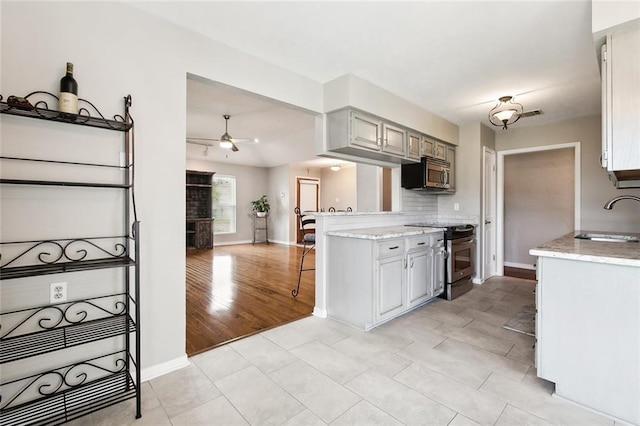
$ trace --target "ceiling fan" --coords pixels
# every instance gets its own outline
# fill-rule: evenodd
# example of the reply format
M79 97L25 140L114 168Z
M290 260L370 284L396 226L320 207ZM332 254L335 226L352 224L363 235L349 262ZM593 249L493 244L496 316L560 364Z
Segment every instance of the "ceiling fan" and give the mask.
M249 138L243 138L243 139L231 137L228 132L228 121L231 116L227 114L223 115L223 117L225 120L225 132L219 139L209 138L204 138L188 137L186 142L205 146L208 147L213 145L206 142L219 142L220 148L230 149L234 152L240 151L236 144L246 142L252 142L254 143L258 141L257 139Z

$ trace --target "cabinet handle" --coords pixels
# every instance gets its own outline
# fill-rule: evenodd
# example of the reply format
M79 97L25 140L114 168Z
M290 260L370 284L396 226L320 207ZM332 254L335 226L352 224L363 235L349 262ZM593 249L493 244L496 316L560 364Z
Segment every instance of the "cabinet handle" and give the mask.
M416 244L418 245L425 245L425 242L420 242L418 243Z
M398 246L392 246L394 247L389 247L389 251L390 250L398 249L400 247Z

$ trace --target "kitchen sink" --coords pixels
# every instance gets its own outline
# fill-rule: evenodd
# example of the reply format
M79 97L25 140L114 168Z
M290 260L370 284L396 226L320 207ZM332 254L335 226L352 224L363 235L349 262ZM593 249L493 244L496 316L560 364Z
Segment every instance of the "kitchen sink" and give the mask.
M575 236L576 239L583 239L595 241L612 242L633 242L637 243L640 242L640 238L632 235L619 235L611 234L589 233L582 233Z

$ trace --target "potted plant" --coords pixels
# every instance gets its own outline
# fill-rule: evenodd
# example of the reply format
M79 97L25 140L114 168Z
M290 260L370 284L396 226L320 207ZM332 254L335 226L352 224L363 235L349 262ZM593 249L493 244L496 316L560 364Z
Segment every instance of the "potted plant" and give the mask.
M268 196L264 195L258 199L251 202L252 204L252 211L256 212L257 217L265 217L266 215L270 210L270 206L268 202L267 197Z

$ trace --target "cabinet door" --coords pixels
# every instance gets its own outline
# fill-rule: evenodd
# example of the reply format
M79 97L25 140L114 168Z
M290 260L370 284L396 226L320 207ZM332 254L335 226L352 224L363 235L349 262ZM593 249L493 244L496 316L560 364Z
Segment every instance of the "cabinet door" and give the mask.
M456 148L452 146L446 145L446 161L450 163L450 171L449 180L450 186L449 191L455 191L455 156Z
M406 133L404 129L387 124L383 124L383 136L382 151L386 152L404 156L405 154L405 147Z
M377 276L376 322L378 322L391 318L403 311L405 307L405 303L403 281L405 260L404 256L395 256L376 260Z
M433 274L431 275L432 281L432 296L438 296L444 292L445 284L445 249L443 240L439 239L433 247Z
M435 154L435 141L427 138L426 137L422 137L421 142L421 156L426 156L433 157Z
M446 159L447 151L447 146L444 144L439 142L435 142L434 147L435 145L434 152L434 157L438 159L444 160Z
M432 281L433 257L430 250L427 249L408 253L407 258L407 279L408 301L408 307L412 307L426 301L432 297Z
M196 221L195 247L196 248L213 248L213 244L212 221Z
M351 121L351 144L360 147L372 150L380 151L382 123L378 120L353 111Z
M411 133L407 133L407 156L413 159L420 160L420 148L421 136Z
M611 45L607 47L608 51L607 59L610 63L609 68L610 91L608 95L610 99L611 111L609 115L610 135L609 170L619 171L640 169L640 53L640 25L628 30L611 34Z

